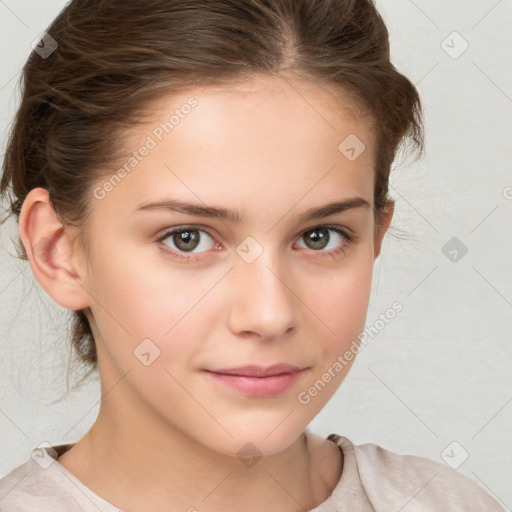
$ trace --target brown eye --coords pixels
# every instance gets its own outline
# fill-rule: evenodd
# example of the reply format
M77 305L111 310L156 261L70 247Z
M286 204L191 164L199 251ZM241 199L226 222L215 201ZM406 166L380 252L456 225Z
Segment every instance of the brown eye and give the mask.
M199 244L200 238L197 230L188 230L184 231L176 232L171 236L175 245L179 250L186 251L191 251L195 249Z
M315 228L304 233L303 237L306 242L309 248L316 250L322 249L326 247L330 239L329 230L328 228Z
M189 253L200 253L205 252L211 249L215 246L215 242L211 236L205 231L201 229L182 227L167 232L160 237L158 241L163 243L168 251L178 254Z
M302 247L314 250L315 251L333 255L346 249L352 242L356 241L356 236L347 232L346 230L340 227L326 226L318 226L304 232L300 238L300 241L304 240Z

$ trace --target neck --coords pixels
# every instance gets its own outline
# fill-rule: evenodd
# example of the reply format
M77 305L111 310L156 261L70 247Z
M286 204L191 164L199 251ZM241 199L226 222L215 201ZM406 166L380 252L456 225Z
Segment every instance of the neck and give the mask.
M132 392L130 386L122 379L116 386L115 393L105 393L97 419L87 434L59 458L59 462L95 493L122 510L137 512L144 510L180 510L193 512L197 509L202 512L239 509L249 512L265 509L292 512L314 508L331 494L333 486L319 477L317 451L313 451L313 444L318 447L318 439L308 444L309 433L300 435L285 449L276 454L263 456L254 464L244 464L237 456L229 456L216 452L168 423L158 416Z

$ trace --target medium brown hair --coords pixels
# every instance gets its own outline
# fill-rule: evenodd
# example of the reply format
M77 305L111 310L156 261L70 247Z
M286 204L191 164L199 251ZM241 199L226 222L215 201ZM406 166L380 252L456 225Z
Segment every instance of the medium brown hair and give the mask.
M420 99L414 85L394 67L390 60L389 33L372 0L144 0L72 0L46 31L59 46L47 59L35 51L30 55L22 74L22 99L11 130L3 165L0 193L11 192L9 212L19 220L20 207L31 188L42 187L48 190L52 206L63 223L78 228L85 247L92 187L115 157L121 135L152 99L195 85L223 84L261 74L290 73L298 77L353 93L375 123L375 165L374 212L377 227L386 207L395 203L387 194L391 167L401 143L411 142L420 155L423 149L423 131ZM93 370L97 365L96 346L85 312L73 311L72 344L78 360ZM23 245L18 241L19 258L27 259Z

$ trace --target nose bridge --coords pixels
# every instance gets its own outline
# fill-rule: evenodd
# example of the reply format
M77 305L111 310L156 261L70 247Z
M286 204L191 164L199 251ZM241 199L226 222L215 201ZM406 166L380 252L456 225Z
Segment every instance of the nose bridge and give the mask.
M293 283L290 282L292 274L286 267L286 263L277 248L270 245L264 247L255 240L249 237L236 247L238 256L235 261L235 268L232 276L235 288L234 293L236 299L232 304L232 310L230 316L233 329L238 332L251 331L263 337L274 337L284 334L289 328L297 325L299 309L298 299L293 292Z

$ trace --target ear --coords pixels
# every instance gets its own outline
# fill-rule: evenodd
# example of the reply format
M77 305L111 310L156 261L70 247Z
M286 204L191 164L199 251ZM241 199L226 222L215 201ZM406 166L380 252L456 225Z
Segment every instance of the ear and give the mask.
M90 304L89 296L82 284L83 276L82 268L78 266L79 257L77 253L79 247L70 237L71 229L64 226L58 218L50 203L48 190L42 188L36 188L31 190L24 200L19 217L19 233L27 255L28 260L35 277L42 287L53 300L66 309L75 310L88 308Z
M394 202L385 208L381 222L381 224L378 229L375 235L374 246L375 251L374 254L374 259L376 259L380 254L382 244L384 236L388 229L392 219L394 212Z

